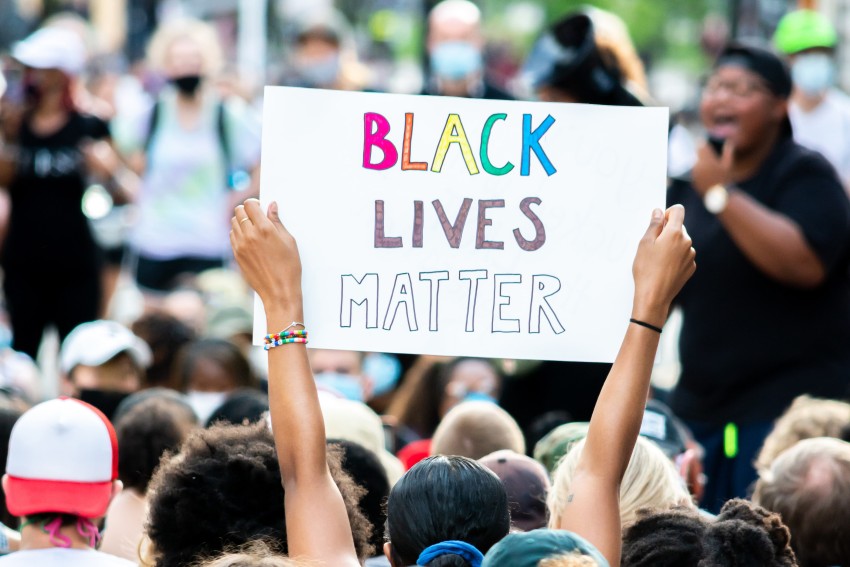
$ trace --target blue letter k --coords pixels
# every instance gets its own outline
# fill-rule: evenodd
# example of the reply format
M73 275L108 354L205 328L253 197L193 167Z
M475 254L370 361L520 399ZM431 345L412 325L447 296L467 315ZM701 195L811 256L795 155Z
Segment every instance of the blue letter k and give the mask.
M540 140L556 120L550 114L533 132L531 129L531 114L523 114L523 138L522 142L523 146L521 168L521 176L530 176L530 163L531 151L533 151L549 177L557 171L540 145Z

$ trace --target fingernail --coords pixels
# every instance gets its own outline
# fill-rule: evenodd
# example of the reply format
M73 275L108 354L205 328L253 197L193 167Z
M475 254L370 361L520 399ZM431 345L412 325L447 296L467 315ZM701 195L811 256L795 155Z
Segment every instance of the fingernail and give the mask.
M274 213L272 214L277 214L278 212L278 205L276 201L272 201L269 207L270 212Z
M653 220L658 220L662 218L663 216L663 211L657 208L653 210L652 216Z

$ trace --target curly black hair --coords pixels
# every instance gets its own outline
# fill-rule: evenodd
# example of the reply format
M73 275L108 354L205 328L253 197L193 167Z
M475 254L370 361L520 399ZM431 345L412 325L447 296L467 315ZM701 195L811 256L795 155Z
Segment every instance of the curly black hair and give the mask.
M790 546L790 533L778 516L746 500L735 499L727 502L715 520L710 521L691 509L680 508L658 512L644 510L640 512L638 520L624 531L621 567L797 567L797 560Z
M190 408L180 401L160 396L143 400L134 406L118 419L115 426L119 452L119 479L123 482L124 487L136 490L139 494L144 495L155 470L164 454L174 452L197 424L196 417Z
M365 494L360 502L360 509L373 527L371 543L379 554L384 542L383 531L386 521L386 504L389 493L391 487L386 472L377 456L370 450L352 441L334 439L328 441L329 445L334 445L339 447L343 455L342 466L355 482L365 490Z
M150 486L149 513L146 530L153 546L153 558L157 567L181 567L236 546L258 539L274 541L284 553L288 548L285 523L284 492L272 434L263 422L250 425L234 425L220 424L192 433L181 446L178 454L164 461L155 474ZM357 507L363 492L341 468L339 449L332 447L328 451L329 468L345 502L357 554L361 561L373 554L373 547L369 544L372 527Z

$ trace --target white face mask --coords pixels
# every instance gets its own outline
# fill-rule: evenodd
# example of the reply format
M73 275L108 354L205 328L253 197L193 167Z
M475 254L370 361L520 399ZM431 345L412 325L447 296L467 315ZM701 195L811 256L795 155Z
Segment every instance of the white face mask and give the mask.
M831 57L824 53L810 53L797 56L792 66L791 71L794 84L804 93L810 96L820 95L833 86L836 74L835 64Z
M187 402L192 408L198 417L201 425L205 425L210 417L226 400L228 392L211 392L189 391L186 393Z

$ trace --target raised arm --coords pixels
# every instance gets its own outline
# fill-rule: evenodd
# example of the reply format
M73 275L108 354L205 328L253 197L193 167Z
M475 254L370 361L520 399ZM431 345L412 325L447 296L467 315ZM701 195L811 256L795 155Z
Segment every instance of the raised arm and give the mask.
M269 352L269 396L273 432L285 490L286 527L290 557L315 561L317 565L350 567L359 566L344 501L328 469L324 425L315 385L304 345L295 343L274 347ZM235 257L245 278L263 301L269 332L278 332L294 322L303 322L300 257L294 238L286 230L279 219L277 206L274 202L264 215L258 200L252 199L237 207L232 221L231 242Z
M618 355L601 391L591 419L586 443L572 480L566 508L558 523L559 527L582 535L596 546L613 567L619 566L621 550L621 529L619 503L620 484L629 462L638 436L648 392L651 372L660 334L652 329L636 324L630 324ZM659 210L654 211L651 223L639 246L633 266L635 289L632 318L660 328L665 322L671 302L695 269L695 253L683 225L684 209L679 205L668 210L666 216Z

